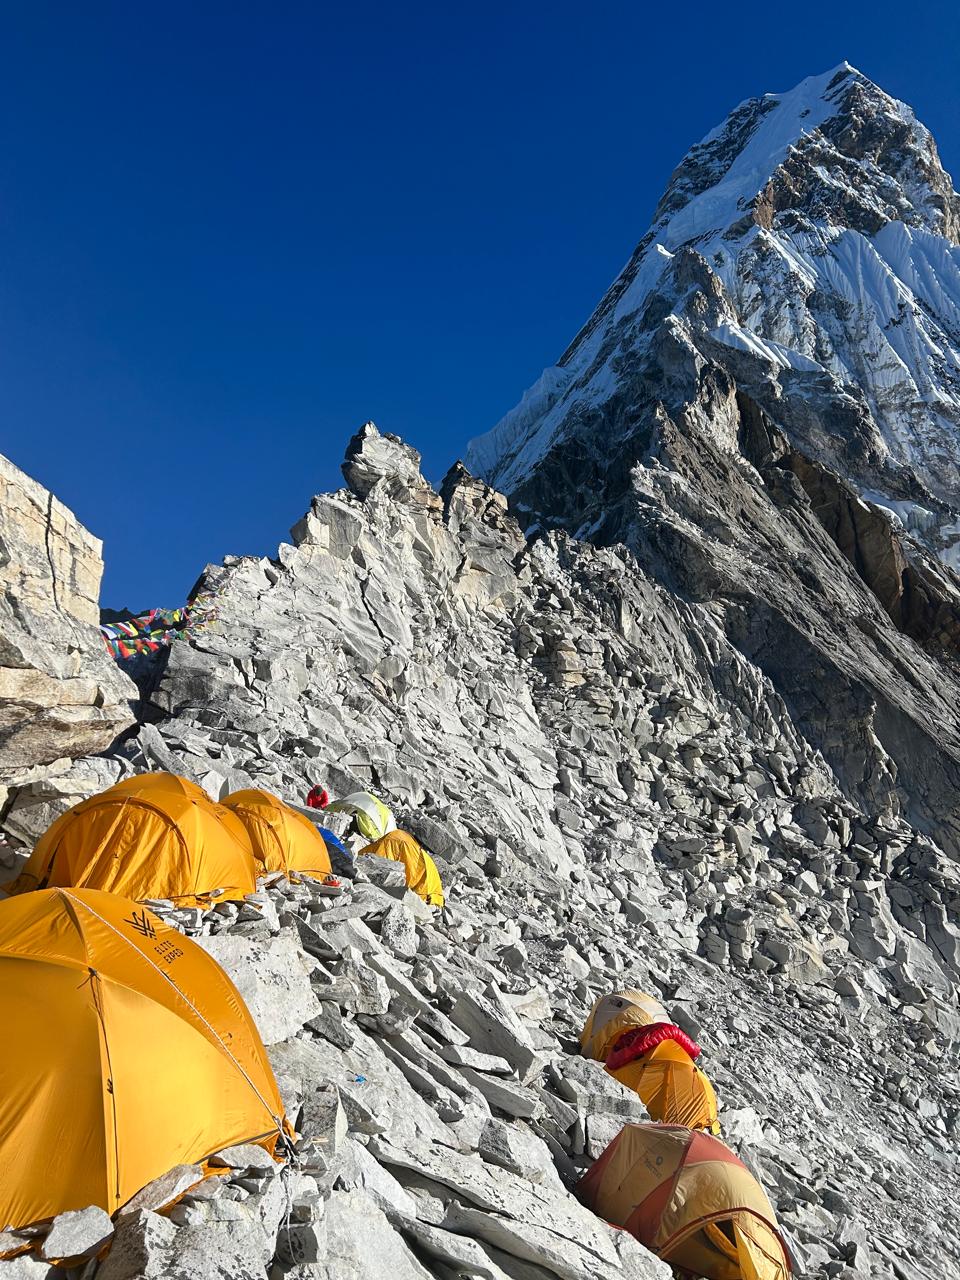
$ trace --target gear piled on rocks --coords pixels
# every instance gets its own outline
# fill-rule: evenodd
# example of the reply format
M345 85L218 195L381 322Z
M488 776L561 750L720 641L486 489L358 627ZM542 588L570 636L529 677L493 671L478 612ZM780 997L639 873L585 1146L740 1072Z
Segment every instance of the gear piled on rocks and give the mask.
M287 875L302 874L322 880L331 874L331 862L326 843L317 828L305 817L268 792L256 789L248 789L233 793L223 799L223 806L236 814L246 829L260 872L280 871Z
M317 830L323 840L333 867L335 871L348 875L352 878L356 871L355 857L351 851L336 834L325 827L318 826Z
M623 991L603 997L596 1002L582 1031L580 1041L584 1055L602 1062L611 1075L639 1094L652 1118L663 1123L719 1132L717 1100L711 1081L696 1062L702 1051L681 1028L673 1025L661 1002L641 991Z
M581 1200L606 1220L627 1230L680 1273L712 1280L788 1280L792 1272L772 1206L762 1188L734 1153L716 1138L678 1126L626 1125L577 1186Z
M370 841L375 841L396 829L395 819L391 811L380 799L369 792L357 791L326 805L327 814L344 813L352 816L358 833Z
M241 899L256 889L256 863L247 830L235 812L211 801L206 792L181 776L152 773L130 778L66 811L39 839L32 854L10 890L16 894L49 887L97 888L138 900L169 898L187 906L214 899Z
M0 999L6 1043L0 1062L0 1223L14 1229L91 1205L112 1214L155 1179L178 1166L191 1165L235 1144L256 1144L267 1158L288 1138L283 1105L258 1029L231 981L203 949L139 904L113 894L87 889L48 889L0 902Z

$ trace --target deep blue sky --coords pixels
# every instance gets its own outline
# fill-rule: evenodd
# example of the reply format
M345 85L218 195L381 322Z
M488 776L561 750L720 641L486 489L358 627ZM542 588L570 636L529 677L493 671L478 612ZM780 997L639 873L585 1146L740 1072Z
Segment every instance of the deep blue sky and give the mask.
M366 417L421 448L426 475L436 482L472 436L490 427L566 345L641 236L671 171L684 152L744 97L783 89L846 58L915 108L937 137L947 168L960 171L960 116L956 104L960 18L954 4L809 3L787 10L770 3L576 3L397 4L43 3L0 7L0 213L4 270L0 282L0 450L58 494L105 543L104 604L138 607L179 604L205 563L231 553L272 554L313 493L339 486L344 443Z

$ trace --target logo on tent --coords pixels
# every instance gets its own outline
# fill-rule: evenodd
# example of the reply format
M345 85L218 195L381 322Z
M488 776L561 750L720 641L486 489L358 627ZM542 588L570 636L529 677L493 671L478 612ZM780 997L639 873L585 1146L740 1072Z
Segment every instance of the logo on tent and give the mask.
M140 934L144 937L150 939L156 938L157 934L153 924L145 910L139 912L134 911L131 918L124 921L131 925Z

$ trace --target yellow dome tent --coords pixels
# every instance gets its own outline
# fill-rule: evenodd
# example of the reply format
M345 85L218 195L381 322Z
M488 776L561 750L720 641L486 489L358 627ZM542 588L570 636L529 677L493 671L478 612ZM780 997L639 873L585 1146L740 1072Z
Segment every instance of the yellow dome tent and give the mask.
M45 831L9 893L49 887L81 887L107 890L134 899L172 899L182 905L195 905L215 897L219 900L239 900L256 889L256 865L247 832L236 814L210 800L206 793L188 781L168 774L144 774L124 781L68 810Z
M227 1146L251 1141L273 1154L291 1132L262 1041L243 1000L218 964L201 948L135 902L96 890L48 889L0 902L0 1022L4 1026L5 1048L0 1061L0 1226L21 1227L91 1203L113 1213L148 1183L178 1164L198 1162Z
M394 830L361 850L361 854L371 854L401 862L404 866L407 887L417 894L429 905L444 907L444 893L439 873L432 858L409 833Z
M611 1224L622 1227L678 1271L711 1280L786 1280L792 1272L773 1209L761 1186L733 1152L715 1137L678 1126L627 1124L579 1182L576 1192L585 1205Z
M242 821L250 839L254 855L265 872L281 871L288 875L299 874L321 879L331 874L331 864L325 841L308 818L286 805L272 794L262 790L249 789L230 794L222 803Z
M581 1035L581 1048L584 1055L603 1062L608 1072L639 1095L653 1120L719 1133L717 1098L711 1082L694 1060L700 1049L671 1023L667 1012L659 1001L644 992L629 990L604 996L596 1002Z
M396 830L396 822L390 809L380 800L369 792L356 792L331 803L326 808L327 813L343 812L352 815L360 835L371 841L376 841L386 834Z
M151 792L167 792L210 801L209 794L200 786L184 777L166 772L151 772L130 776L117 783L110 790L141 795Z

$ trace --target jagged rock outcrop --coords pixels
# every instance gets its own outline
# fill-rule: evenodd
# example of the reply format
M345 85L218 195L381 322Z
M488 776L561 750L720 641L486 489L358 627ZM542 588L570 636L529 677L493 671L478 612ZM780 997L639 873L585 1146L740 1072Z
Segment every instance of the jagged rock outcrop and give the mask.
M108 656L98 630L101 545L53 495L21 472L5 458L0 458L0 755L0 776L7 787L29 779L32 768L105 750L120 733L135 722L130 705L137 692Z

